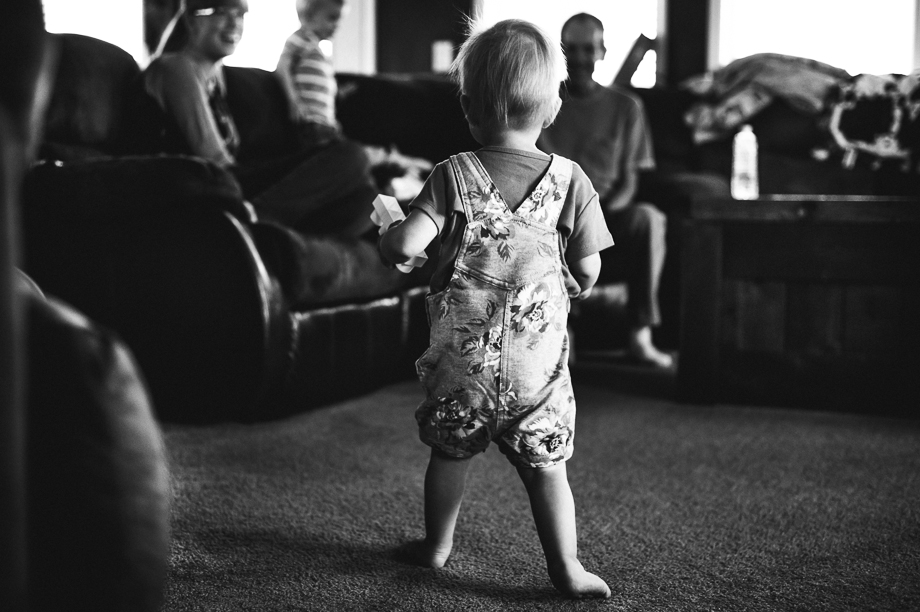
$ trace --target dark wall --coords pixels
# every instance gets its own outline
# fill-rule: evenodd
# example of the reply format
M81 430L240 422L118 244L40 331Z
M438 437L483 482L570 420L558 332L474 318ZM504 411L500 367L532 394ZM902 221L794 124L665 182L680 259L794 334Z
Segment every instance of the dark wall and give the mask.
M666 48L664 54L664 82L658 85L674 86L686 78L706 71L709 6L709 0L667 0L666 17Z
M179 7L179 0L143 0L144 16L144 41L149 53L157 49L160 38L169 22L175 14Z
M432 43L437 40L452 40L457 47L466 39L466 18L472 12L472 0L378 0L376 9L377 15L377 70L381 73L409 73L430 72L432 61Z

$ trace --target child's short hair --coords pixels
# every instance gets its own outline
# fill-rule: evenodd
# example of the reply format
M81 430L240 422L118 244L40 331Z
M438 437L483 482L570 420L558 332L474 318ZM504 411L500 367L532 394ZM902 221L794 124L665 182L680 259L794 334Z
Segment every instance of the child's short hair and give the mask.
M462 46L449 72L469 100L467 115L470 124L479 127L507 127L518 129L538 122L542 124L552 121L558 108L560 82L565 78L565 65L560 46L554 43L542 29L529 22L517 19L507 19L484 30L473 32Z

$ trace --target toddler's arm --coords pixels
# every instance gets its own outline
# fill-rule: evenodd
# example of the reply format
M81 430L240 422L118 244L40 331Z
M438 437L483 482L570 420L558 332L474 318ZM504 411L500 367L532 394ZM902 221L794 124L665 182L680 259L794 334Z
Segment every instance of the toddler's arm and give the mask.
M285 52L280 57L275 71L275 75L279 80L288 102L289 115L292 120L296 122L300 119L301 115L300 105L298 96L295 90L291 73L291 56Z
M428 215L417 209L411 209L409 214L404 221L392 224L379 240L379 248L381 256L391 264L404 263L414 256L422 252L437 236L438 232L437 225Z
M582 259L569 263L569 269L581 289L580 294L574 299L581 300L587 297L591 292L598 278L601 267L601 259L599 253L595 253Z

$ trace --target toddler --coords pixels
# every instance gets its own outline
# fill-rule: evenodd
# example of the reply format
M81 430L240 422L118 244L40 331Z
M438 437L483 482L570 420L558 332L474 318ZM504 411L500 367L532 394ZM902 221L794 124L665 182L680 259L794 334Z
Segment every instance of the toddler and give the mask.
M288 97L294 119L301 127L303 138L306 145L320 145L340 137L340 131L335 114L335 99L337 88L334 70L330 59L318 45L323 40L331 39L337 28L345 6L345 0L296 0L296 10L302 26L286 40L277 66L276 72Z
M299 128L301 144L304 148L318 147L343 138L341 126L337 120L335 102L338 89L332 62L318 44L323 40L331 40L347 7L346 0L296 0L296 10L302 26L286 40L275 71L287 96L293 119ZM433 168L428 160L402 154L394 147L385 148L371 145L363 145L364 153L375 177L389 181L380 188L403 201L408 201L418 193L421 185L420 176Z
M416 563L435 568L443 567L450 554L470 458L494 441L515 467L525 486L553 585L568 597L609 597L610 591L603 579L586 571L578 560L574 501L567 479L565 462L573 452L575 406L567 362L567 315L571 300L587 296L600 270L599 251L613 245L592 184L578 165L562 157L546 155L535 146L540 130L552 122L560 106L558 90L565 71L560 49L539 28L522 20L506 20L470 36L450 69L461 90L461 103L472 134L483 148L454 156L435 166L405 219L390 226L379 240L381 256L387 264L403 263L439 238L440 252L427 301L431 345L415 364L427 397L415 411L421 440L432 448L425 479L425 539L408 544L404 550Z

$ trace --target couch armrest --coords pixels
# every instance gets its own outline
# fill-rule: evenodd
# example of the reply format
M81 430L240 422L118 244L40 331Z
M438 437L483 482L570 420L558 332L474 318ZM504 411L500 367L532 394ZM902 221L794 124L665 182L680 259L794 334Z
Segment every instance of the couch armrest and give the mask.
M165 201L153 214L81 214L79 205L57 216L49 202L27 201L23 216L24 270L50 295L58 297L119 334L131 348L149 384L157 417L165 421L200 422L225 420L246 421L258 414L257 405L272 401L286 374L293 332L291 319L278 282L268 274L246 227L232 215L213 206L179 206ZM133 202L125 200L122 207L130 209Z
M27 173L24 189L24 206L36 213L47 214L57 218L90 219L98 221L139 219L164 212L166 208L182 209L192 207L206 207L227 211L244 221L250 217L244 205L241 188L231 173L201 158L175 155L108 157L70 162L45 162L37 165Z
M163 602L169 552L169 482L164 447L144 381L131 353L120 339L62 303L45 298L33 288L20 292L27 307L28 401L26 440L27 463L29 579L36 584L55 584L51 589L34 588L30 592L30 609L112 609L112 601L136 611L159 611Z

